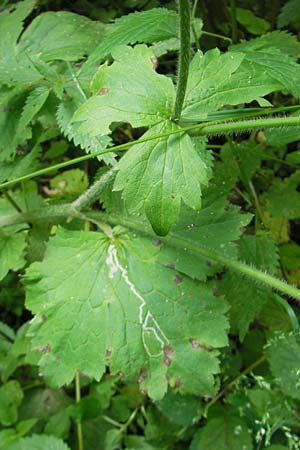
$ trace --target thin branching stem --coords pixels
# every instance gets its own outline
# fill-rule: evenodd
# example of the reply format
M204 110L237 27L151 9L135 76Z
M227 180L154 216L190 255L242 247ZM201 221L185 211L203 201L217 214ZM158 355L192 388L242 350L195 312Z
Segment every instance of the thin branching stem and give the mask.
M78 450L84 450L83 440L82 425L81 420L79 417L76 424L77 428L77 430ZM81 395L80 380L80 376L78 371L76 371L75 376L75 387L76 403L79 404L81 400Z
M275 290L299 301L300 299L300 290L273 276L243 262L228 258L206 247L189 240L176 235L172 233L160 240L173 247L184 251L188 251L196 256L205 257L223 265L228 268L253 280L258 283ZM124 216L108 214L103 212L86 212L82 215L79 211L74 209L70 203L65 205L53 206L46 207L27 213L4 216L0 218L0 228L14 224L27 222L31 223L52 220L50 219L61 218L75 217L82 220L86 220L89 218L94 222L100 221L113 225L121 225L140 233L152 237L156 236L152 230L148 228L145 224Z
M202 123L183 128L179 128L173 131L149 137L143 138L96 152L91 154L84 155L65 162L41 169L18 178L0 184L0 189L6 188L27 180L56 171L63 168L86 161L100 155L111 152L124 151L137 144L169 137L169 136L182 133L189 132L199 136L212 135L222 135L238 133L269 128L300 126L300 116L291 116L289 117L261 118L258 120L253 119L236 121L225 119L207 123Z

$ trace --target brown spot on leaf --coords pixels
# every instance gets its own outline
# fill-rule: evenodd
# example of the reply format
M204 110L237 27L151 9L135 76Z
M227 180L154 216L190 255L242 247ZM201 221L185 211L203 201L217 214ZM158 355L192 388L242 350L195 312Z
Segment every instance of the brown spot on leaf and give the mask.
M192 339L189 339L190 342L193 349L201 349L205 351L210 352L211 350L212 349L206 346L202 345L201 345L198 339L190 338Z
M181 382L180 378L176 378L175 381L175 387L178 388L180 387L182 383Z
M164 356L164 363L166 366L170 366L175 356L175 352L173 348L170 346L165 346L163 350Z
M216 297L220 296L220 295L217 288L215 286L212 290L212 294Z
M183 279L179 276L175 276L173 279L173 281L175 284L179 284L182 283Z
M161 247L162 243L163 244L161 240L156 240L152 242L153 246L157 247Z
M174 263L169 262L168 264L167 262L167 267L171 269L176 269L176 267Z
M42 347L38 347L37 350L38 352L43 353L50 353L51 351L51 345L49 344L45 345L47 346Z
M98 91L97 95L102 96L108 93L110 90L109 88L104 87L102 88Z
M212 266L212 263L209 259L208 261L207 259L206 264L208 267Z
M147 372L145 368L143 367L142 367L139 374L138 378L138 382L141 383L147 379Z
M112 352L113 351L111 347L110 347L106 350L105 354L105 358L106 356L107 358L111 356Z

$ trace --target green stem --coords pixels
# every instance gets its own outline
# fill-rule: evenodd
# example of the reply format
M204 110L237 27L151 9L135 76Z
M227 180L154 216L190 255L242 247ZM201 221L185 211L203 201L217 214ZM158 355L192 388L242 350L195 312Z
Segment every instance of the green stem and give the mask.
M257 120L253 119L247 120L224 122L222 123L208 124L199 129L199 132L196 132L196 134L201 135L215 135L235 133L244 132L249 132L262 129L269 128L278 128L286 126L300 126L300 116L295 117L293 116L291 117L282 117L261 119ZM195 130L197 129L195 126Z
M75 210L80 211L88 206L94 202L99 196L107 187L113 179L116 173L115 169L111 169L100 177L95 183L90 186L90 188L77 198L72 204L72 206Z
M153 231L148 228L144 223L138 222L128 217L109 214L102 212L87 212L83 215L70 204L45 207L37 210L20 214L9 215L0 217L0 228L19 223L29 222L30 223L45 221L56 218L76 217L82 220L90 220L94 221L98 219L113 225L120 225L149 236L156 237ZM171 246L185 251L187 250L197 256L202 256L215 261L262 284L278 291L295 299L300 300L300 290L288 284L287 283L242 262L228 258L207 248L187 239L179 237L172 233L168 234L170 235L160 239L164 242Z
M19 206L15 201L11 195L7 192L4 192L4 195L9 202L13 207L14 209L20 213L22 213L22 209Z
M204 35L205 35L218 38L224 40L228 41L231 45L232 43L232 39L228 37L218 34L210 32L205 31L201 31L201 34Z
M197 256L203 256L222 264L227 267L252 279L293 298L300 300L300 290L290 285L285 282L274 277L242 262L228 258L209 249L194 242L184 238L179 237L172 233L169 233L169 235L160 239L173 247L187 250ZM122 225L142 233L154 236L154 234L145 229L145 225L137 222L127 217L113 215L99 212L97 214L104 218L102 219L114 225Z
M78 450L82 450L84 449L83 440L82 426L81 419L77 419L77 432L78 446ZM75 376L75 383L76 399L76 403L79 404L81 400L80 378L79 372L77 371L76 371Z
M232 42L235 43L237 42L237 27L236 8L236 0L230 0L230 10L232 26Z
M249 366L244 370L235 378L222 389L206 406L205 409L206 414L208 410L208 409L226 394L227 391L232 389L241 378L251 372L257 367L265 361L267 360L267 355L265 354L255 361Z
M240 132L247 132L260 129L269 128L275 128L287 126L300 126L300 117L293 116L289 117L280 117L255 120L256 119L248 120L232 121L228 122L228 118L214 122L208 123L202 123L198 124L162 134L140 139L116 146L90 154L84 155L83 156L48 167L39 170L15 179L0 184L0 189L2 189L16 184L20 182L53 172L59 169L73 165L93 158L106 153L126 150L135 145L150 141L167 137L171 135L195 131L195 135L199 135L203 136L208 135L222 134Z
M191 19L190 8L190 4L189 0L179 0L180 32L179 30L180 43L180 47L178 63L178 80L177 85L175 102L172 114L172 120L178 121L180 118L184 100L185 96L188 77L189 70L190 56L190 29Z

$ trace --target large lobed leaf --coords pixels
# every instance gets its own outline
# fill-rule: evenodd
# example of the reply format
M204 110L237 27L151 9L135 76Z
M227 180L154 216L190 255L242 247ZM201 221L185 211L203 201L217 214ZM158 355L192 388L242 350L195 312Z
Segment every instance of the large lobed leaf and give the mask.
M110 66L101 66L94 78L92 86L93 96L75 112L73 122L82 122L78 132L87 133L93 136L109 134L111 131L109 127L112 122L128 122L134 127L150 126L170 117L174 96L174 88L170 79L155 72L154 67L154 56L151 50L144 45L139 45L134 48L123 46L118 47L112 52L115 62Z
M27 286L27 305L36 315L31 327L34 346L42 352L40 363L42 372L58 385L71 382L76 369L99 380L108 364L112 372L121 372L126 379L139 379L142 388L147 390L151 398L160 399L167 390L167 379L171 385L179 387L182 392L201 394L214 393L214 374L218 372L217 348L227 345L227 321L224 316L227 306L223 299L213 297L209 287L187 278L160 264L157 260L158 249L147 240L116 230L114 242L100 233L67 231L61 230L50 242L45 259L42 263L34 263L28 270L25 278ZM61 268L57 268L57 260L61 263Z

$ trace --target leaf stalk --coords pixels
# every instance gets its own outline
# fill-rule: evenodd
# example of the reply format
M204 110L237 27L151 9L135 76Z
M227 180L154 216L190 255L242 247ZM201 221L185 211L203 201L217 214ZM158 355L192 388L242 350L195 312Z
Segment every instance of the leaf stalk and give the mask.
M181 114L186 91L188 76L189 72L190 56L190 31L191 21L190 0L179 0L179 30L180 46L178 62L178 78L175 101L171 119L175 121L179 121Z

